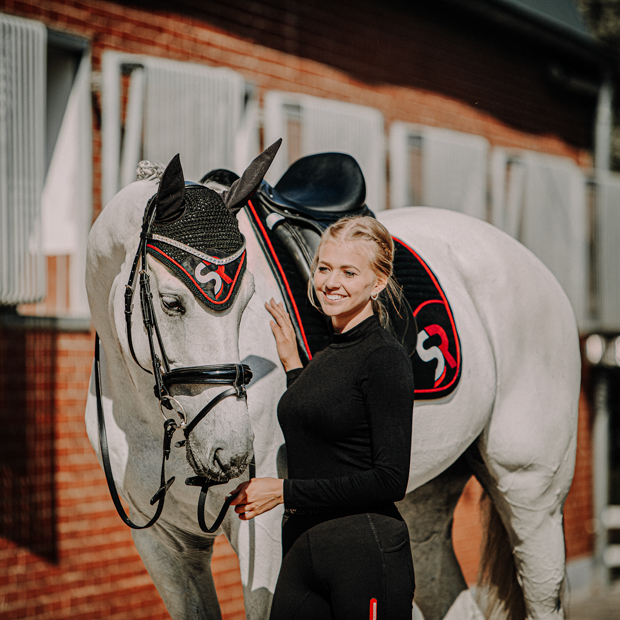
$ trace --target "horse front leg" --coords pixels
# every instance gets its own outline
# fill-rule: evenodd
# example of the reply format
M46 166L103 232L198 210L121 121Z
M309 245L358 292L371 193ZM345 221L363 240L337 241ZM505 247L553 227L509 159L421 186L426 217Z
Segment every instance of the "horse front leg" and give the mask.
M241 578L244 595L246 620L268 620L273 596L279 572L282 552L280 536L282 517L282 509L276 508L255 518L248 522L239 521L236 514L231 512L231 516L239 522L238 527L232 519L226 519L222 526L227 537L239 559Z
M182 532L169 524L160 527L159 523L148 530L131 530L135 545L170 615L173 620L221 620L221 613L210 566L213 551L214 537L192 535Z

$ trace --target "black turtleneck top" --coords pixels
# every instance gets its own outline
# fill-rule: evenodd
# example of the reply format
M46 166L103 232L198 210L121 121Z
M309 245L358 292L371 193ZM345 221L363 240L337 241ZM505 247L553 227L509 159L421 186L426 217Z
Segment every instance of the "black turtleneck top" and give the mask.
M377 316L373 315L344 333L335 333L331 344L316 355L304 369L295 369L287 373L288 388L278 404L278 417L286 441L289 478L284 481L284 504L286 509L302 513L334 509L339 512L396 511L392 503L405 497L410 461L414 386L412 368L405 351L394 337L381 327Z

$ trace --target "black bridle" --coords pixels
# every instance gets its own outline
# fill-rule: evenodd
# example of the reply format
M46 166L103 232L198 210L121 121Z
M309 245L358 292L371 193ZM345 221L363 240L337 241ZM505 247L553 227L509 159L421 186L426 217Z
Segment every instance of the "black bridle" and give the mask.
M227 364L187 367L171 369L165 350L154 309L149 275L147 271L147 244L151 236L151 228L155 218L156 196L147 205L143 219L140 240L125 290L125 306L126 328L129 347L134 362L144 371L153 375L155 382L154 389L164 421L163 454L159 489L150 501L151 505L157 503L156 512L145 525L138 525L131 521L123 509L112 474L102 400L100 361L100 341L97 334L95 345L95 381L100 448L105 476L112 499L120 517L132 529L144 529L153 526L161 515L167 491L174 482L174 476L166 481L165 464L169 458L172 438L177 429L183 430L185 438L174 445L182 448L195 427L216 406L226 398L233 396L247 400L246 386L252 378L250 367L244 364ZM189 422L180 403L170 395L170 388L175 385L185 385L189 384L211 384L232 386L217 395ZM152 370L145 368L137 359L133 345L131 326L134 285L140 264L139 285L140 303L144 327L147 333L151 358ZM233 498L227 498L217 518L211 527L207 527L204 518L204 508L208 489L223 482L209 479L204 476L195 476L186 479L186 485L202 487L198 504L198 520L201 530L206 533L214 533L219 527ZM180 424L164 413L164 409L175 411L180 418ZM156 353L156 340L161 357Z

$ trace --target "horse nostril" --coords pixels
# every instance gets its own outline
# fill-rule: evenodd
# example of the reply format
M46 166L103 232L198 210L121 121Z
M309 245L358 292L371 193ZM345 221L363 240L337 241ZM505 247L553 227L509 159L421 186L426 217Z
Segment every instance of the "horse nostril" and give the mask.
M213 458L214 464L215 466L216 464L216 470L219 466L219 471L223 473L224 471L224 465L220 459L220 453L223 449L219 448L215 450Z

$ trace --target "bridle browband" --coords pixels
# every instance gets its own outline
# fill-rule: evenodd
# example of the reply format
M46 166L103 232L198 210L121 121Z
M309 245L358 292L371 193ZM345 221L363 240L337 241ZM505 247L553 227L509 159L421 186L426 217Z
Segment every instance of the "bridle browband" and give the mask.
M190 434L212 409L226 398L233 396L247 400L246 386L252 379L252 371L246 364L227 364L186 367L171 369L156 318L150 286L150 277L147 271L147 243L152 237L151 229L155 218L157 194L149 200L144 213L139 243L124 294L127 339L133 361L144 371L153 375L155 381L154 392L159 401L160 410L164 418L163 454L160 481L160 487L150 501L151 505L157 503L156 512L145 525L138 525L131 521L123 509L112 474L102 400L100 361L100 339L96 334L95 349L95 382L99 436L103 466L109 490L118 513L122 520L132 529L144 529L153 526L162 514L166 493L176 478L165 479L165 462L169 459L172 437L177 429L183 430L185 438L175 444L176 448L184 446ZM189 423L181 404L170 395L170 388L175 385L191 385L215 384L232 386L215 396ZM138 360L134 350L132 336L132 306L136 276L140 264L139 287L141 312L149 344L152 370L145 368ZM204 476L196 476L185 479L188 486L202 486L198 504L198 520L201 530L206 533L214 533L219 527L232 500L229 495L212 527L207 527L204 518L204 508L208 489L223 482L209 479ZM180 424L164 413L164 408L175 411L180 418ZM161 357L156 354L156 340Z

